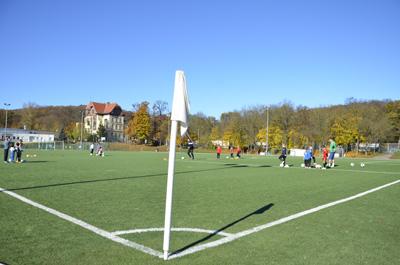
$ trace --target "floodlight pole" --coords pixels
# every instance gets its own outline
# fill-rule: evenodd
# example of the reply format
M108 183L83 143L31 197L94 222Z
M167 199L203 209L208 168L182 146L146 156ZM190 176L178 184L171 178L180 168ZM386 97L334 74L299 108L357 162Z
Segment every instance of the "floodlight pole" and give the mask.
M169 150L168 169L166 200L165 218L164 235L163 247L164 255L164 260L168 259L169 250L170 242L170 236L172 216L172 201L173 187L174 177L175 155L176 144L177 126L177 121L173 120L171 122L170 145Z
M269 142L268 143L269 133L269 107L267 107L267 119L266 134L266 150L265 154L267 157L268 152Z
M81 111L81 124L80 129L81 131L80 134L81 132L80 141L81 151L83 148L82 144L83 132L83 115L84 111Z
M5 140L7 136L7 120L8 116L6 115L8 115L8 111L7 107L8 107L12 104L8 103L4 103L6 113L5 120Z

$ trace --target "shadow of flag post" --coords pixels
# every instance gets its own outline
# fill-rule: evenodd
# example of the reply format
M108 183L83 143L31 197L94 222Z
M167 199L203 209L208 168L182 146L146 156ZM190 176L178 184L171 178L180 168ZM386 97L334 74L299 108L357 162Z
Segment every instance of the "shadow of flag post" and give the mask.
M170 237L172 214L172 202L173 186L175 162L176 137L177 131L177 125L180 121L180 130L181 136L185 135L187 131L188 127L189 103L184 72L177 70L175 76L175 82L173 100L171 118L170 147L169 145L168 175L167 181L166 202L165 216L164 237L163 242L164 260L168 259L170 241Z

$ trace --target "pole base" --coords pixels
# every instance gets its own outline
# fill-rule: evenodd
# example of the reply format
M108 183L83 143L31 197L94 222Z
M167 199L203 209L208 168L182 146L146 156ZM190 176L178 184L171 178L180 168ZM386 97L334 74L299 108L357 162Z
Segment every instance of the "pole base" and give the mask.
M164 251L164 260L168 260L168 251Z

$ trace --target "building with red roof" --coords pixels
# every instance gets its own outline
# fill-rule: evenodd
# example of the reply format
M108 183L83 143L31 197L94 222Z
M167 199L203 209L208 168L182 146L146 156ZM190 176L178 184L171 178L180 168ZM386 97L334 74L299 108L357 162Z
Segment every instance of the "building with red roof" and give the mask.
M91 134L97 134L99 127L101 124L105 127L107 134L106 141L124 141L124 115L120 106L116 103L107 103L89 102L86 107L85 114L84 122L85 126L85 130Z

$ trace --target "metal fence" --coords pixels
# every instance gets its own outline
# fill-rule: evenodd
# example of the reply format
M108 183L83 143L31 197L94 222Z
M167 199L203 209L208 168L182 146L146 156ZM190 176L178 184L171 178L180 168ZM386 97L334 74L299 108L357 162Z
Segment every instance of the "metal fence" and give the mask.
M53 142L24 142L23 145L23 149L26 150L45 150L49 151L56 150L89 150L92 143L91 142L87 142L79 143L66 143L62 141L55 141ZM109 143L105 142L107 143L101 143L101 146L106 150L108 149ZM2 141L1 146L5 145ZM95 143L95 148L97 147Z
M381 145L381 151L385 153L391 153L400 152L400 142L396 143L385 143Z

